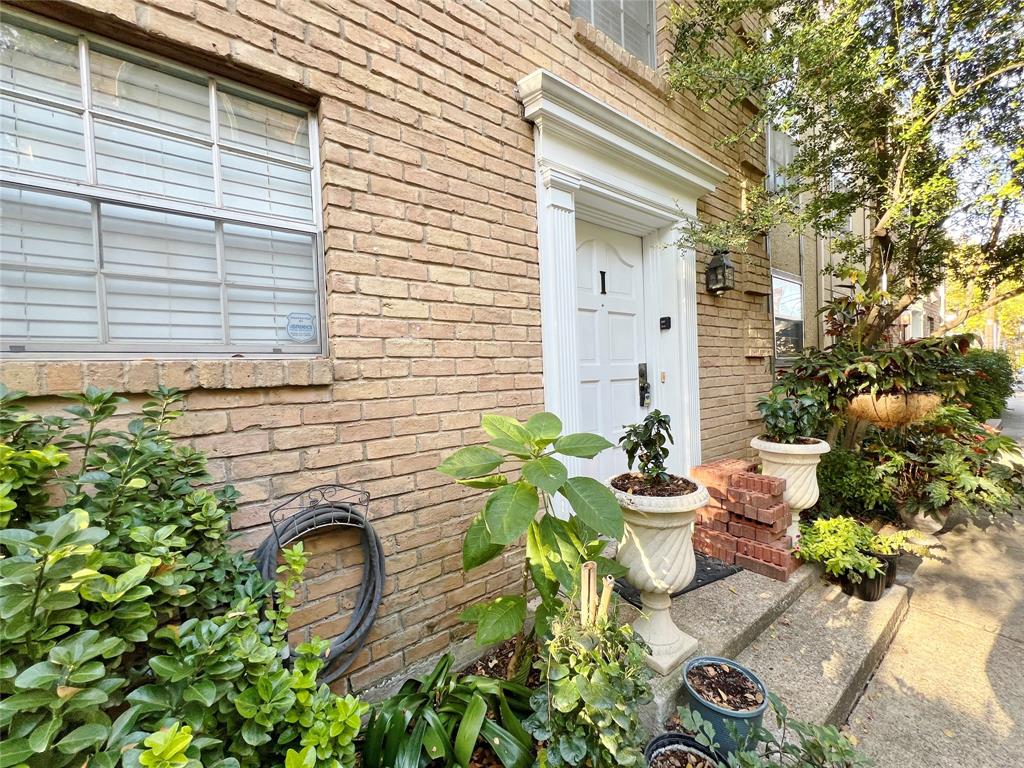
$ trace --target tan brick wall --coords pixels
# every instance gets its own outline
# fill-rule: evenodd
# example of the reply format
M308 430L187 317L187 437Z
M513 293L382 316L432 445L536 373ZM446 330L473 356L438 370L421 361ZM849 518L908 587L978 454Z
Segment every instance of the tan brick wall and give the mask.
M329 360L232 360L6 363L2 376L8 384L42 396L92 383L136 394L159 383L188 388L188 415L177 431L209 454L215 480L235 483L244 496L236 524L247 547L267 535L267 512L274 502L316 483L356 484L372 493L371 518L384 542L389 575L378 625L350 680L357 689L398 672L468 634L456 617L463 604L516 581L519 572L512 554L467 577L460 570L461 533L480 502L432 470L453 447L481 440L480 415L491 410L524 417L543 407L532 126L523 121L514 83L542 66L735 175L699 207L702 216L727 216L738 206L740 163L763 167L763 147L714 146L737 116L722 107L703 113L686 94L668 98L657 72L643 70L569 18L568 0L434 1L254 0L77 0L21 4L48 15L319 106L330 340ZM766 313L767 267L762 248L739 261L743 288L716 299L698 289L703 458L743 453L756 425L735 391L760 392L768 382L768 368L758 336L771 332ZM346 541L310 542L317 558L300 619L331 623L336 608L350 598ZM662 16L660 61L670 39Z

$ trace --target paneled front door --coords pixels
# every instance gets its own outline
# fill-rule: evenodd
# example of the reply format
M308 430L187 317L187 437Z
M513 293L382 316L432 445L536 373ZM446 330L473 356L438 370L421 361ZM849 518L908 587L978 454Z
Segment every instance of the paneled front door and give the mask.
M623 427L641 420L650 408L641 403L639 371L642 364L646 364L648 344L645 331L645 308L643 262L643 243L642 238L578 220L576 226L577 260L577 337L581 430L600 434L613 443L617 443ZM602 481L626 470L625 455L619 448L606 450L596 460L583 462L585 473Z

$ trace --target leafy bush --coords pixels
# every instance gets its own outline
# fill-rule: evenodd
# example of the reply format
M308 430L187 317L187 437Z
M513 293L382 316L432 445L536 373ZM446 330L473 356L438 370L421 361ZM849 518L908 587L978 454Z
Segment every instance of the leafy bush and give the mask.
M468 446L457 451L441 463L437 469L467 487L492 490L481 513L470 524L463 542L463 567L467 571L489 562L526 534L526 553L529 575L542 600L535 613L535 628L543 637L560 606L558 594L560 587L570 594L577 590L576 575L579 563L596 559L605 573L623 573L614 561L599 557L607 543L600 535L619 541L623 535L623 514L614 496L603 484L589 477L568 477L566 466L554 454L590 459L613 445L599 435L585 433L561 435L562 422L551 413L538 413L524 423L499 415L484 415L481 428L492 438L487 446ZM476 640L481 645L490 645L523 633L526 616L526 583L521 594L506 594L493 601L475 604L463 611L461 619L477 625ZM554 516L551 498L559 493L568 503L574 513L567 521ZM511 462L510 471L520 470L519 479L512 481L500 469Z
M822 563L827 573L836 576L843 576L856 583L861 581L863 577L874 578L882 566L881 561L865 553L874 535L873 531L865 525L849 517L820 518L801 526L801 535L795 555L806 562Z
M856 750L853 743L833 725L819 725L798 720L790 717L787 709L775 694L769 693L768 700L776 721L774 730L759 725L752 727L748 736L748 749L729 755L726 764L730 768L870 768L873 764L868 758ZM703 745L717 751L718 745L713 726L696 711L684 707L679 709L679 717L684 729Z
M764 437L773 442L791 444L816 435L826 417L827 407L819 393L811 389L805 389L801 391L788 391L781 387L774 387L767 396L761 398L757 405L764 423Z
M323 644L300 645L293 668L284 667L289 602L306 560L300 546L285 553L281 584L266 584L249 561L226 546L236 492L228 487L209 492L197 486L207 479L204 456L172 441L166 428L180 413L181 393L163 388L122 431L108 426L122 400L92 387L66 410L75 418L35 416L17 402L22 395L0 388L0 505L6 526L0 532L0 638L5 652L0 663L0 748L5 766L23 763L36 768L142 766L237 768L284 764L290 750L310 768L337 768L354 763L353 741L366 706L353 697L339 698L315 681L322 664Z
M816 506L817 514L823 517L849 516L860 517L871 514L892 515L892 500L888 487L885 483L885 469L855 452L837 447L822 456L818 469L819 499Z
M373 707L363 740L362 763L364 768L416 767L435 761L438 767L468 766L474 751L481 742L487 745L506 768L525 768L531 764L533 742L520 720L528 714L530 690L516 683L469 675L460 677L451 671L453 657L447 653L426 677L407 679L397 693Z
M642 475L652 481L666 482L669 478L666 468L666 463L669 453L665 443L673 443L670 427L670 417L655 409L650 412L641 423L625 426L625 433L620 437L619 446L625 451L629 470L633 469L634 463L639 459L639 470Z
M562 766L587 766L591 768L613 768L617 766L643 766L644 732L639 723L639 706L650 700L649 671L645 660L646 648L628 624L617 624L613 613L585 627L571 609L566 609L552 625L552 634L538 663L543 683L530 699L534 712L524 724L534 737L546 743L538 764L558 768Z
M961 398L969 407L973 416L981 421L999 418L1005 410L1007 402L1012 395L1015 373L1009 355L1003 350L996 351L981 349L971 349L965 357L963 379L966 389Z
M912 515L920 513L938 518L948 512L963 513L977 520L991 519L1019 508L1024 499L1024 470L1020 461L1020 448L1013 440L988 430L962 407L946 406L939 409L926 420L901 430L871 430L861 451L865 459L882 466L884 484L896 507ZM1017 456L1017 461L1008 461L1010 456Z

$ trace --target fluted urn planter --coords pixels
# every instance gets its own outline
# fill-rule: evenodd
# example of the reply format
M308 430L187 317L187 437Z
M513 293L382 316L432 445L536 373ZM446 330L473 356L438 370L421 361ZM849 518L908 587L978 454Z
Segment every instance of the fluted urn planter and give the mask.
M692 542L692 535L697 509L709 503L707 488L695 483L696 490L685 495L660 497L631 494L614 488L609 481L607 485L616 497L624 513L625 533L616 555L617 561L628 570L626 580L640 592L643 613L632 625L650 646L649 666L662 675L667 674L696 650L698 640L683 632L671 618L671 594L688 585L694 577L696 564Z
M817 468L822 455L830 451L830 445L823 440L808 438L806 443L781 443L755 437L750 444L759 453L762 464L762 474L786 479L784 498L793 515L793 521L787 532L795 541L799 536L799 513L815 504L819 496L819 489L817 479Z

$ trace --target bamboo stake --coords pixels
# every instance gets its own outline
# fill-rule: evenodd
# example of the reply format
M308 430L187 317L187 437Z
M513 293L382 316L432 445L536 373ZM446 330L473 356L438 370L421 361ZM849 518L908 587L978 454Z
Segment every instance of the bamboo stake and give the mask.
M590 581L587 577L587 565L585 562L580 569L580 626L585 628L590 621Z
M598 610L597 569L597 564L593 561L588 561L584 565L589 583L590 601L589 625L594 625L596 622Z
M607 620L614 586L614 577L608 574L603 580L602 592L598 612L598 620L603 621Z

